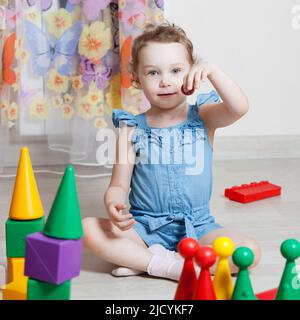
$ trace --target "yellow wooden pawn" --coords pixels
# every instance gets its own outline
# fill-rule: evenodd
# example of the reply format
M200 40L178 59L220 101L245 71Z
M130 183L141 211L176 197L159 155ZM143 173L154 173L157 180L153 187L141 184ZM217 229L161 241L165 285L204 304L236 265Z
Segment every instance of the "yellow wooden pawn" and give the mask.
M218 257L218 262L213 283L216 296L218 300L231 300L232 295L234 287L229 266L228 259L233 253L234 249L234 243L230 238L226 237L218 237L213 244L213 248L215 252Z

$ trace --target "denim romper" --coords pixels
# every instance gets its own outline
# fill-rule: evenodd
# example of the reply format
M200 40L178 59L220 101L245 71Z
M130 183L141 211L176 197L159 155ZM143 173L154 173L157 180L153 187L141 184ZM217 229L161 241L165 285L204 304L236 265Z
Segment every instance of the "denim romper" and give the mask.
M177 250L178 242L184 237L191 237L198 239L214 229L222 228L219 224L215 223L214 217L210 214L209 204L212 188L212 157L213 151L208 139L205 126L198 114L199 107L204 103L221 102L216 90L205 94L198 94L195 105L189 105L188 115L186 121L174 126L162 128L149 127L144 114L134 115L126 110L114 109L112 113L113 124L117 128L123 125L135 126L131 139L136 156L131 182L131 189L129 195L130 211L137 222L133 228L148 246L158 243L170 250Z

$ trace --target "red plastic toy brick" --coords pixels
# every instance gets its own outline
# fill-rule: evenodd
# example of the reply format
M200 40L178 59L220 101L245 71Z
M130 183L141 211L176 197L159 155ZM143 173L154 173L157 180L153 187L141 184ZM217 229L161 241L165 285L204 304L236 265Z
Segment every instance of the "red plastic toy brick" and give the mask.
M240 186L234 186L230 188L226 188L224 194L227 197L231 200L243 203L246 203L266 198L281 195L281 187L270 183L267 181L262 181L260 182L253 182L249 184L243 184Z

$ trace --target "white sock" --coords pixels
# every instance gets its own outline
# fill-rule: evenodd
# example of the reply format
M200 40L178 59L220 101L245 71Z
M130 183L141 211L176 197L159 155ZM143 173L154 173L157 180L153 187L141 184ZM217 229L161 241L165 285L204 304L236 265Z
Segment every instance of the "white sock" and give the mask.
M147 270L148 274L157 277L166 278L178 281L180 277L182 270L184 262L184 259L177 259L173 257L168 257L160 256L156 254L154 254L147 268Z
M163 257L168 258L166 257L178 258L178 253L174 252L176 251L171 251L167 249L163 246L159 244L155 244L150 246L147 250L149 250L152 254L156 254ZM115 277L134 276L143 274L147 273L146 272L126 267L118 267L112 270L112 275L117 276Z
M113 275L117 277L132 276L141 275L139 274L143 274L146 272L138 270L125 267L117 267L117 268L112 270L112 275Z
M176 258L181 258L179 254L175 251L171 251L167 249L163 246L159 244L155 244L151 246L148 249L151 253L156 254L160 256Z

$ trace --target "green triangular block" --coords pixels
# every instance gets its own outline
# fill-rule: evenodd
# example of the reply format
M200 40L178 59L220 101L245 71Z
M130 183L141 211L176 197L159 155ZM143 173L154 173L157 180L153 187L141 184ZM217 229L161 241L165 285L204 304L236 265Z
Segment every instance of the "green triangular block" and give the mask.
M282 243L281 248L281 253L286 260L287 260L285 266L283 274L277 291L276 300L300 300L300 282L296 264L295 261L300 255L300 242L294 239L288 239Z
M251 266L254 260L254 255L251 249L244 247L238 247L233 254L233 261L236 266L239 267L239 270L232 297L232 300L255 300L257 299L254 292L251 282L249 274L248 267Z
M73 166L69 165L66 169L55 198L50 211L47 221L43 230L43 233L47 236L63 239L80 239L83 234L81 217L79 203L77 195L76 185Z

